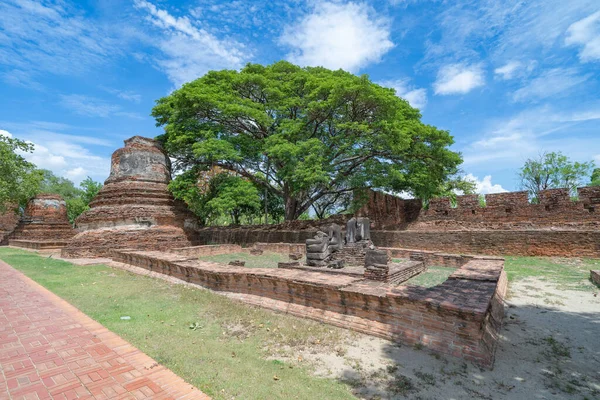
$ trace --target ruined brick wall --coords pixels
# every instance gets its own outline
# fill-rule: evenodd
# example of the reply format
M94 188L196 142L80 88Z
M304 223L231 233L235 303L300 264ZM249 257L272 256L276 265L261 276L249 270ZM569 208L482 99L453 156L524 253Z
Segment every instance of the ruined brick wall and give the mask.
M466 254L508 255L527 256L551 256L600 258L600 231L564 230L473 230L447 231L371 230L371 237L374 244L379 247L391 247ZM255 242L268 243L305 243L306 239L313 238L315 231L287 231L222 228L216 229L205 228L199 232L198 239L200 244L236 243L246 247L252 246Z
M147 269L151 271L171 276L215 290L235 293L241 301L325 322L410 345L419 343L434 351L459 357L490 368L493 364L494 355L503 313L502 299L505 295L506 287L502 260L473 260L459 268L445 283L431 288L409 286L401 287L384 284L376 287L364 282L363 278L286 269L235 267L186 259L186 257L155 252L114 251L113 260Z
M0 215L0 245L4 245L8 244L8 235L13 232L17 225L19 220L19 216L14 209L14 205L8 205L6 211Z
M397 247L467 254L507 255L528 256L551 256L600 258L600 231L550 230L506 230L452 231L371 231L372 240L377 245L385 247Z
M590 273L590 278L593 283L599 287L600 287L600 270L591 270Z
M558 228L568 230L592 230L600 227L600 187L584 187L578 189L578 201L572 201L567 189L553 189L542 192L538 204L530 204L527 192L515 192L485 195L485 207L481 207L477 195L458 196L456 207L452 206L449 198L437 198L430 201L428 209L423 209L419 199L404 200L387 194L371 191L367 203L358 211L356 215L370 217L373 229L390 230L474 230L499 229L522 230Z

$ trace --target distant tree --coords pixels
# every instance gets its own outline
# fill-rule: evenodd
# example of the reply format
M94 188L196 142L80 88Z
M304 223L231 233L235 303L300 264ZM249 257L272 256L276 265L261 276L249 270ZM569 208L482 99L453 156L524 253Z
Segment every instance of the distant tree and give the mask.
M7 207L17 205L24 206L28 200L36 194L39 190L40 183L42 179L42 173L36 169L35 165L27 161L22 154L33 151L33 145L18 139L5 136L0 134L0 212L6 211Z
M591 178L590 186L600 186L600 168L595 168L592 173Z
M93 181L89 176L80 183L80 188L76 187L74 183L67 178L56 176L52 171L46 170L40 170L43 178L38 192L58 194L62 196L66 202L68 218L72 224L76 218L89 208L89 204L103 186L101 183Z
M80 188L82 192L81 197L82 201L87 205L90 203L102 188L103 184L99 182L94 181L91 177L87 176L80 184Z
M61 195L66 200L81 197L82 193L81 189L77 188L73 182L66 178L55 175L51 170L42 169L43 179L40 186L40 192L45 193L51 193Z
M199 217L204 224L211 224L218 223L225 216L230 219L232 224L240 224L242 217L249 219L260 217L262 204L260 195L256 186L247 179L225 172L210 177L208 182L199 182L199 176L206 177L205 173L200 175L196 168L192 169L176 176L169 184L169 188L176 198L185 201L190 209Z
M159 138L175 161L174 165L184 171L194 167L216 166L231 171L283 200L286 220L294 220L328 196L353 192L357 189L376 188L393 191L411 190L416 196L428 198L439 194L443 182L456 171L462 160L461 155L448 149L454 140L448 132L421 122L419 111L397 96L394 90L376 85L365 75L359 77L341 70L333 71L319 67L301 67L282 61L268 66L249 64L240 71L230 70L212 71L159 100L152 112L159 126L164 126L165 132Z
M540 191L555 188L565 188L574 193L578 186L582 185L586 178L594 166L594 162L573 162L566 156L559 152L552 152L548 153L544 153L535 159L528 159L520 170L519 175L521 182L521 187L529 192L534 201L538 201L539 197Z
M241 177L223 173L216 176L210 181L210 190L207 196L206 208L208 208L209 214L217 216L223 214L229 215L233 224L239 225L241 217L255 214L260 211L260 198L258 190L252 183Z

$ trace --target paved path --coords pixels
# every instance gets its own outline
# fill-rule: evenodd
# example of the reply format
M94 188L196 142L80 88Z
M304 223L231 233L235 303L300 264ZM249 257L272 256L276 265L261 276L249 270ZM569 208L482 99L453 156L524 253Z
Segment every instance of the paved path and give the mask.
M210 399L206 395L184 381L169 370L159 365L149 357L72 306L0 260L0 399L173 399Z

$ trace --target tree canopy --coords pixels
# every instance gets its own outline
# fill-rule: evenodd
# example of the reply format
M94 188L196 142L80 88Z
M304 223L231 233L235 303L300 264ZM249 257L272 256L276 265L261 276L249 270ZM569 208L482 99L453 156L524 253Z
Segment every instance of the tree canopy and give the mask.
M393 89L385 88L371 82L367 76L356 76L342 70L333 71L319 67L301 67L282 61L268 66L249 64L240 71L228 70L212 71L157 101L152 113L159 126L164 126L164 134L159 137L175 161L174 166L183 171L196 167L216 166L231 171L272 195L284 200L286 220L296 219L316 203L321 210L330 208L327 199L341 198L357 189L374 188L393 191L408 191L419 197L428 198L440 194L446 179L457 172L457 166L462 162L461 155L447 149L454 141L448 132L422 123L419 111L397 96Z
M567 188L574 194L578 186L583 185L594 166L593 161L580 163L571 161L569 158L560 152L542 153L540 156L534 159L528 159L520 170L519 173L522 188L529 192L534 201L539 199L539 191L556 188Z
M9 137L0 134L0 212L4 212L9 207L24 206L29 199L37 193L42 177L42 173L36 169L36 166L25 159L22 154L33 150L33 145L18 139Z

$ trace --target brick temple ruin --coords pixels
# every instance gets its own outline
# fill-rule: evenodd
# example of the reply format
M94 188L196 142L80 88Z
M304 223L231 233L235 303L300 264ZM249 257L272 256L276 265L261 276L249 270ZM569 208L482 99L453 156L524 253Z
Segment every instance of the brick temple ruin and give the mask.
M419 267L422 272L431 265L452 268L453 272L445 282L431 288L399 284L396 280L382 280L370 274L368 261L360 274L352 267L337 268L300 266L291 268L285 265L278 268L249 268L199 260L200 256L254 251L256 248L281 253L304 251L303 246L281 243L274 244L260 243L248 249L237 245L208 245L158 251L114 250L111 256L113 260L126 264L131 272L139 272L141 268L156 276L166 276L224 293L229 297L254 305L324 322L409 345L419 344L435 352L462 358L487 368L492 368L504 312L503 300L506 293L507 283L503 258L482 256L462 256L400 249L382 248L386 263L390 256L405 258L404 263Z
M531 204L525 192L486 195L484 205L478 196L458 196L456 207L447 199L433 199L424 209L420 200L405 200L382 193L369 192L367 203L353 216L338 215L322 221L291 221L279 225L214 227L199 227L194 216L183 203L176 201L167 189L171 174L169 158L159 143L151 139L135 136L125 141L125 146L113 154L110 175L88 210L76 220L76 230L65 229L66 211L60 199L51 197L34 200L16 229L10 235L16 242L26 235L31 239L48 238L49 231L71 236L61 252L66 257L110 257L132 271L177 279L217 291L244 302L340 326L407 344L420 344L436 352L460 357L486 367L492 367L504 312L503 303L507 285L503 259L494 255L540 255L600 257L600 188L579 188L578 200L573 201L566 190L543 191L538 204ZM199 258L208 255L246 253L257 256L262 250L289 255L289 261L265 268L255 268L204 261ZM409 279L425 272L432 266L449 268L449 278L442 283L429 288L407 284ZM15 222L9 213L0 218L3 235L12 230ZM42 201L59 206L49 209L37 207ZM60 215L61 223L49 224ZM600 273L591 276L600 281Z
M168 190L168 185L171 179L171 163L165 151L157 141L139 136L135 136L124 141L125 146L113 153L111 160L111 172L103 187L90 204L90 208L77 218L75 224L79 233L73 237L62 251L62 255L69 258L107 256L111 250L124 248L158 250L174 247L191 246L194 242L196 219L183 202L176 201Z
M36 249L55 249L64 247L69 239L76 234L69 221L67 213L66 203L62 196L54 194L39 194L27 203L23 215L19 220L13 231L7 237L8 241L11 246L22 247Z

